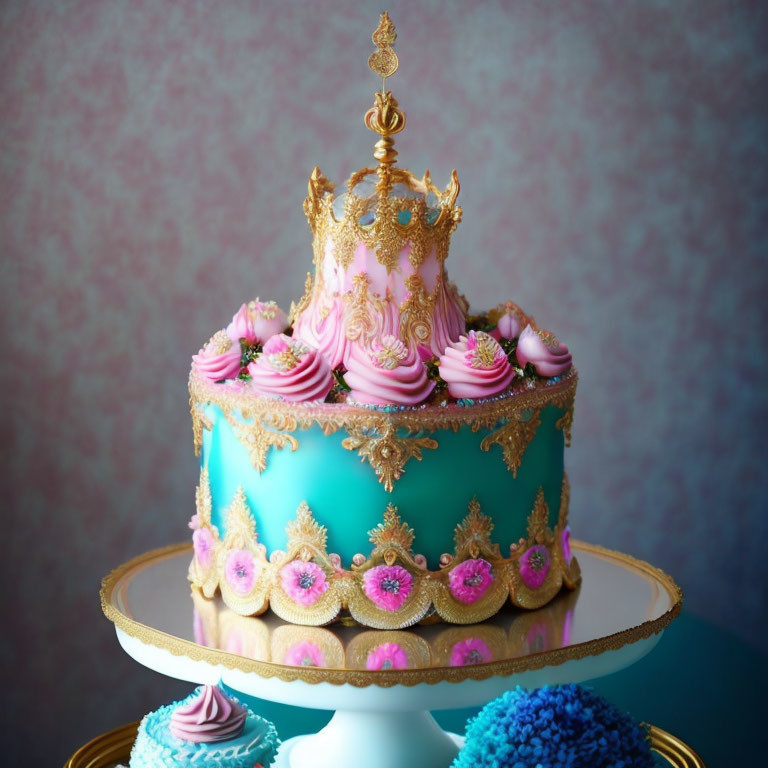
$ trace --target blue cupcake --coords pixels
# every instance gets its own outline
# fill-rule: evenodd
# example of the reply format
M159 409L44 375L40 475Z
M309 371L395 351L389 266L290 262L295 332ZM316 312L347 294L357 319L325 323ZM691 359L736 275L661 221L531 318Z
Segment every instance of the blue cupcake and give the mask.
M453 768L655 768L656 763L650 749L647 727L638 723L589 689L572 684L527 691L519 687L504 694L487 705L468 725L465 745L453 764Z
M279 741L273 724L254 714L247 706L225 692L218 686L204 685L184 700L164 707L147 715L140 724L138 735L131 754L129 768L180 768L185 765L200 768L267 768L274 761Z

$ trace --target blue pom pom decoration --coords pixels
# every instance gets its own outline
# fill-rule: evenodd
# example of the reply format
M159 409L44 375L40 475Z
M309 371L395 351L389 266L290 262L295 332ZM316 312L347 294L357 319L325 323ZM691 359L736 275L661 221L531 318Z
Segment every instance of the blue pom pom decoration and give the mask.
M452 768L655 768L657 764L650 750L647 729L587 688L570 684L527 691L519 687L504 694L487 705L468 725L465 745L454 762Z

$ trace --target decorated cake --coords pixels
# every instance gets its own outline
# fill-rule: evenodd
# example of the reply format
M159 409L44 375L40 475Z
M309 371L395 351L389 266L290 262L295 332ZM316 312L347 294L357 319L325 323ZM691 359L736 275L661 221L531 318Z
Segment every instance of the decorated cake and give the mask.
M461 218L458 175L453 170L446 190L436 188L428 171L419 177L396 166L394 136L405 128L405 116L385 82L397 70L394 27L385 13L372 38L377 48L368 62L383 84L363 122L379 136L373 155L378 164L355 173L338 189L315 167L303 207L312 232L314 260L302 298L285 313L273 301L250 300L194 355L189 385L195 448L201 460L196 512L191 522L194 551L189 580L209 598L219 590L226 605L240 615L257 615L269 609L294 624L321 625L345 615L371 628L396 629L429 619L464 624L485 620L507 604L536 609L579 581L579 569L569 547L568 484L564 469L564 447L569 441L577 377L568 348L515 303L507 300L487 312L473 312L445 271L450 239Z
M191 766L202 768L267 768L274 760L279 742L273 724L254 714L246 705L226 694L219 686L203 685L184 700L163 707L145 716L140 724L137 737L131 753L129 768L176 768Z

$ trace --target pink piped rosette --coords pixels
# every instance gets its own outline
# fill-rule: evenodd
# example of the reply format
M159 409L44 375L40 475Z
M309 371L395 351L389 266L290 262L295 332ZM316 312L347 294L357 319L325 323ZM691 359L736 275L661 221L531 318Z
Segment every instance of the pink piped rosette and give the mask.
M496 340L505 339L516 339L520 334L523 328L531 323L528 317L517 304L511 301L507 302L497 307L494 311L500 314L495 328L489 332Z
M333 386L334 380L330 366L318 351L309 347L303 343L283 334L277 334L269 339L264 345L262 353L256 360L248 365L247 370L251 378L251 388L260 394L285 400L298 402L324 400Z
M269 338L284 331L288 324L286 315L274 301L263 302L257 299L241 306L226 330L227 336L234 342L244 341L249 345L265 343Z
M344 377L351 390L350 397L355 402L377 405L417 405L427 399L435 387L435 382L428 378L425 366L417 349L405 345L402 341L391 335L386 335L366 349L360 344L351 345L347 363L348 370Z
M544 330L535 331L529 324L520 335L516 351L517 360L522 367L529 363L533 365L537 373L541 376L549 378L564 375L572 366L572 357L567 347L558 341L554 335Z
M474 399L492 397L505 391L511 384L516 374L509 362L506 354L497 341L489 334L479 331L470 331L468 335L446 349L438 364L441 377L446 381L449 394L453 397L459 399L467 398Z
M235 738L242 732L247 715L246 711L226 696L218 686L205 685L199 690L199 694L186 705L175 710L170 718L170 730L173 736L183 740L195 743L211 743Z
M193 356L193 365L195 370L207 379L213 382L236 378L239 374L241 369L241 349L239 343L233 342L225 330L221 330L214 335L198 354Z

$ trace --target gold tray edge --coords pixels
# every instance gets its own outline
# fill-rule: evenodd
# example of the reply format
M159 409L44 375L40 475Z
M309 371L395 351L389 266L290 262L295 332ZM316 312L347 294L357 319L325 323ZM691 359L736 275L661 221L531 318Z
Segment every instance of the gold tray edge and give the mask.
M469 679L479 681L495 676L507 676L597 655L646 639L663 631L680 613L683 597L682 591L669 575L645 561L595 545L577 541L572 543L574 550L594 553L629 565L653 576L666 588L673 603L670 609L657 618L605 637L567 647L536 653L526 657L461 667L383 671L322 669L309 667L294 667L250 659L217 649L206 648L144 625L121 612L112 602L115 589L130 571L149 562L170 557L192 548L190 543L171 545L144 553L119 566L103 579L100 592L102 612L119 629L143 643L168 651L172 654L269 678L276 677L286 682L299 680L309 684L325 682L335 685L349 684L356 687L431 684L445 681L458 682Z
M65 763L63 768L113 768L118 762L128 762L140 722L136 721L112 730L93 739L81 748ZM694 750L676 736L654 725L648 725L651 749L663 757L675 768L706 768L702 759Z

